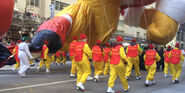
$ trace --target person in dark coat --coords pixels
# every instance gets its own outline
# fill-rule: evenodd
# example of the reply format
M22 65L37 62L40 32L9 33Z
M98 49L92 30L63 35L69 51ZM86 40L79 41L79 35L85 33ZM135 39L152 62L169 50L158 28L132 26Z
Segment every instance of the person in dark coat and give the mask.
M158 62L157 63L157 69L156 70L157 72L160 71L160 66L162 66L162 72L164 69L164 55L163 57L164 52L164 48L162 47L157 51L159 55L161 58L162 59Z

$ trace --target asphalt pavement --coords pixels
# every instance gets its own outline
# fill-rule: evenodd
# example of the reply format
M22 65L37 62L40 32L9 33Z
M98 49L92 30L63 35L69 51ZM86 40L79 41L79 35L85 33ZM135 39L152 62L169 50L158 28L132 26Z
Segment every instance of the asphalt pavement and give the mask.
M11 68L14 66L10 67L11 66L6 66L0 69L0 93L81 93L81 92L75 89L76 82L76 78L71 78L69 77L70 69L71 62L68 61L66 65L60 65L52 64L51 67L51 72L46 74L44 69L38 72L37 69L38 63L33 67L29 68L29 69L26 74L28 75L24 78L20 78L16 70L16 72L11 71ZM185 93L185 64L183 64L183 68L180 79L180 83L178 84L172 84L171 81L171 77L169 76L166 78L163 77L163 72L161 71L156 73L155 78L153 78L157 81L156 85L154 85L150 87L145 87L144 84L147 73L146 71L141 71L142 78L141 80L137 80L135 79L134 70L132 71L131 80L127 81L130 87L130 89L128 93ZM87 81L85 85L84 85L87 90L83 93L106 93L107 87L108 77L110 76L101 76L101 82L96 83L96 82L91 81ZM123 87L118 77L115 83L115 87L113 89L117 91L123 91ZM120 92L123 93L125 92Z

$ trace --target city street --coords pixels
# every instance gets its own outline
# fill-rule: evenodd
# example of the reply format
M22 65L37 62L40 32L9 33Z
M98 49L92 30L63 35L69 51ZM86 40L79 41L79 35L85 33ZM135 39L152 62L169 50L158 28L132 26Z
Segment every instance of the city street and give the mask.
M1 78L0 85L0 93L76 93L81 92L75 89L75 79L69 77L70 67L70 63L68 63L68 64L60 66L55 66L55 64L54 63L51 67L53 68L50 73L45 73L45 69L38 72L36 72L36 66L29 70L28 70L27 74L29 74L24 78L20 78L17 73L14 72L10 70L0 70L0 80ZM146 71L141 71L141 73L143 77L141 80L135 80L135 79L132 72L131 80L129 81L128 82L131 88L130 89L129 93L184 93L185 89L185 79L184 81L185 76L185 72L183 72L182 71L180 82L179 84L172 84L171 81L171 77L164 78L162 72L157 72L155 76L155 80L157 81L156 85L154 85L151 87L145 87L144 84L146 73L147 75ZM107 86L108 76L101 76L101 82L97 83L88 80L85 86L87 90L83 93L105 93L107 88ZM119 78L115 81L115 85L114 90L119 91L123 91L122 85L121 84ZM183 71L185 69L183 65Z

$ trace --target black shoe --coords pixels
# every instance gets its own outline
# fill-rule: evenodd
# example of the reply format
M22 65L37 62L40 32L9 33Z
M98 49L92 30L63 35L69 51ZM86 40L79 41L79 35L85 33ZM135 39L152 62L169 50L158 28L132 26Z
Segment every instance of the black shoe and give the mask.
M100 79L94 78L94 82L100 82Z
M175 83L178 84L179 82L179 80L175 80Z
M145 83L145 87L149 87L150 85Z

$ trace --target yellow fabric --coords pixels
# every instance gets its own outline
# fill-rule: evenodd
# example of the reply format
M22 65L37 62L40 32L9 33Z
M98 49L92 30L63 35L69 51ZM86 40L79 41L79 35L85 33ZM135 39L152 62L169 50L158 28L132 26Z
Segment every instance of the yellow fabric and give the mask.
M171 41L176 35L176 33L178 30L177 31L178 25L178 23L174 20L168 16L163 13L162 13L158 11L156 11L152 19L152 23L149 25L148 30L146 34L147 38L148 39L152 42L158 44L162 44L164 45Z
M61 61L61 63L66 64L67 56L66 56L62 58L64 59Z
M125 74L126 71L125 66L123 62L124 62L125 59L126 61L126 57L125 52L123 47L121 47L120 50L119 54L120 54L121 59L119 64L118 65L114 65L110 64L110 75L108 83L108 87L114 87L114 83L117 77L117 75L118 75L122 83L124 89L127 90L128 88L128 84Z
M76 84L78 84L80 82L85 83L88 76L91 74L90 63L88 59L89 58L87 57L92 58L92 52L88 45L86 44L85 43L83 50L83 56L82 61L78 62L76 62L77 70L77 80Z
M146 80L153 80L154 76L156 72L156 66L157 68L156 63L157 62L161 60L161 59L158 53L156 53L155 58L155 60L153 64L149 66L147 65L145 65L146 71L147 69L148 74L146 78ZM144 56L144 60L146 60L146 53Z
M104 64L104 62L95 62L93 61L94 68L95 72L94 70L94 76L98 75L99 76L103 74L104 68L103 70Z
M156 66L157 68L156 63L155 61L153 64L149 66L147 65L145 65L146 71L147 69L148 74L146 78L146 80L149 80L150 81L154 79L154 76L156 72Z
M179 79L182 69L182 67L181 63L185 62L184 61L184 57L182 51L181 53L180 60L182 61L177 64L171 64L172 76L172 80ZM171 53L170 51L169 57L171 57ZM174 49L178 49L176 46Z
M130 57L126 58L130 61L128 61L128 65L126 67L126 76L129 77L130 77L132 69L133 64L134 65L135 71L136 76L140 76L139 62L139 57L138 56L136 57Z
M128 59L128 65L126 67L126 76L129 77L130 77L131 71L132 71L132 67L134 64L135 72L136 76L140 76L139 63L139 57L138 56L136 57L130 57L126 58ZM138 49L138 55L141 55L142 54L142 50L139 45L138 46L137 51ZM128 53L128 48L127 46L126 53Z
M182 66L180 61L178 64L171 64L172 74L172 80L179 79L182 69Z
M110 70L110 62L109 64L110 61L106 62L105 61L104 70L104 75L108 75Z
M168 74L168 68L170 72L170 74L172 74L171 65L171 63L168 63L164 62L165 64L164 70L164 74Z
M61 56L60 56L56 58L56 63L61 63Z
M72 61L71 68L71 74L76 74L77 73L77 69L76 64L74 60L74 57L72 56L70 56L70 60Z
M50 64L52 60L52 56L48 56L49 49L47 48L44 53L44 59L42 58L39 64L39 68L42 68L44 64L45 66L46 64L46 69L49 69L50 68ZM43 60L46 59L46 61Z
M90 48L93 44L95 44L97 40L103 41L104 42L108 41L109 37L111 37L112 33L116 31L119 19L120 12L120 8L121 0L78 0L78 2L67 7L57 14L57 16L60 16L64 14L69 14L72 16L73 22L73 26L71 31L69 35L66 39L64 44L62 48L62 50L68 50L70 42L72 42L72 38L74 35L78 36L82 33L84 33L87 35L89 44L90 44Z
M16 61L16 63L14 67L16 69L18 69L20 66L20 62Z

